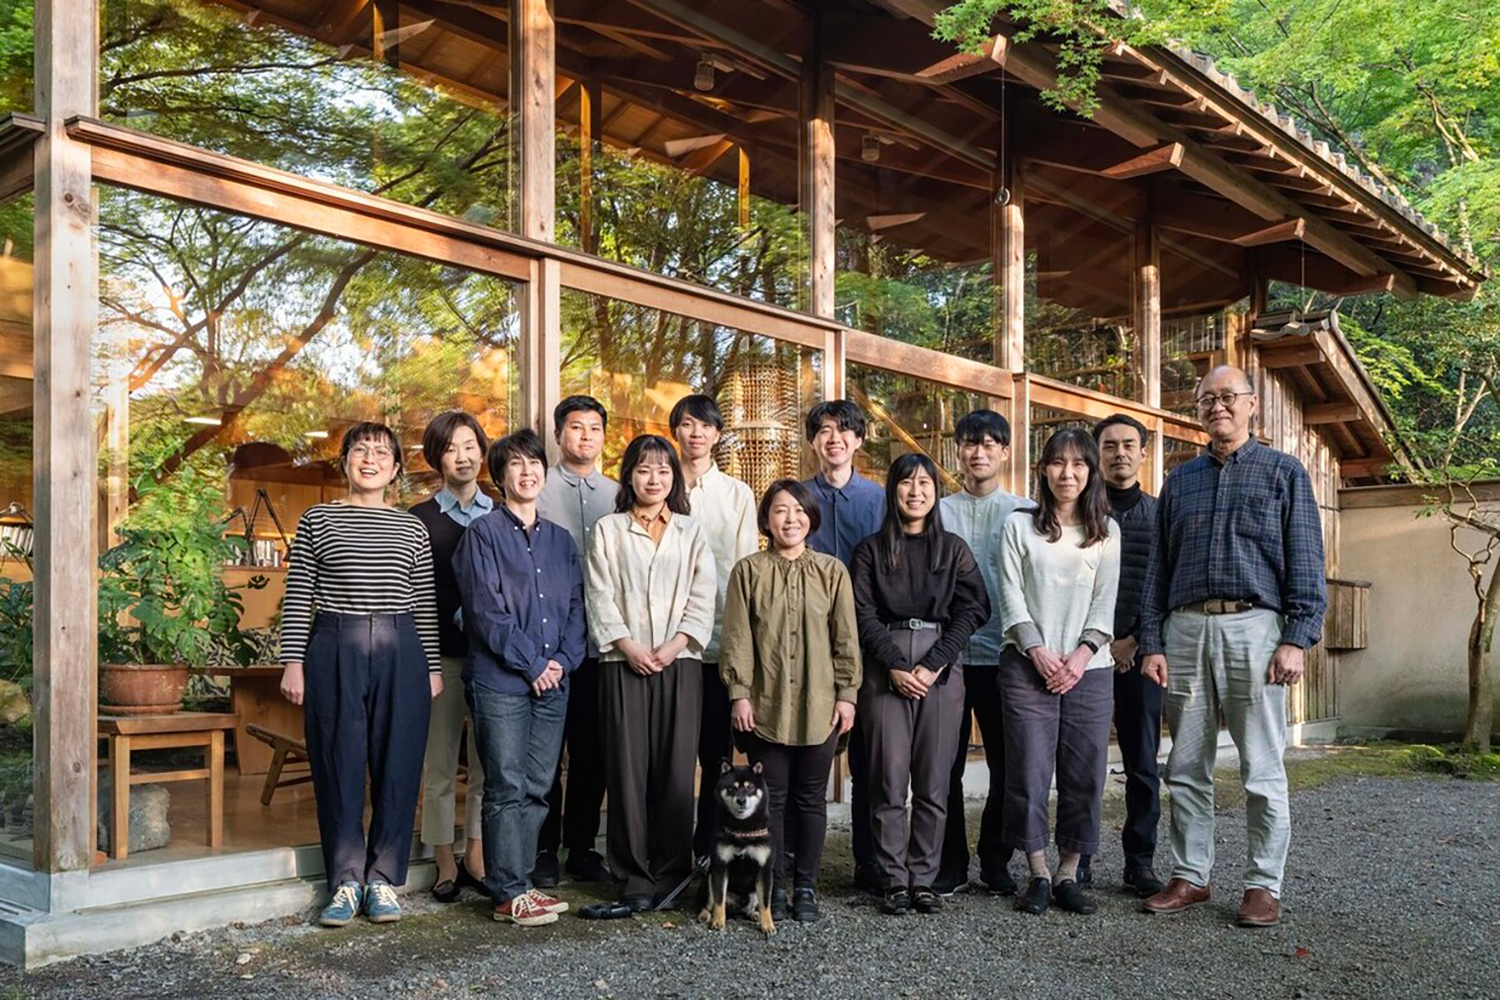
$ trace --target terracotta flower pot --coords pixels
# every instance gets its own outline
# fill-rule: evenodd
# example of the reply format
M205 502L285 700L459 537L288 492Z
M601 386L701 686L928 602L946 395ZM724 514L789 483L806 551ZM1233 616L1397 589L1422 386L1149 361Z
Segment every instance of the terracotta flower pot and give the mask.
M146 715L175 713L183 707L181 700L189 678L189 668L184 665L154 665L108 664L100 667L100 701L112 715Z

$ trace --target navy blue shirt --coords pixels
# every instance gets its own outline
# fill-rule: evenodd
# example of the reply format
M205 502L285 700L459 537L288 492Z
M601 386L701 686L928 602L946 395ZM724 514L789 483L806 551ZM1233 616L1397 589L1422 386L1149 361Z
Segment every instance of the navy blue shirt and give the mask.
M584 658L586 629L580 561L574 541L564 528L538 517L529 529L507 508L501 505L466 529L453 560L470 647L463 678L504 694L530 694L530 684L543 673L549 660L555 660L564 671L563 683Z
M821 522L819 529L809 535L807 543L814 551L834 556L848 567L852 564L854 549L860 541L879 530L885 515L885 491L883 487L855 472L842 488L834 488L821 473L803 483L814 494L820 506Z
M1251 439L1222 461L1208 450L1170 473L1156 507L1156 543L1148 563L1142 598L1139 642L1142 656L1163 652L1162 624L1170 610L1209 599L1244 600L1278 611L1285 619L1281 642L1305 648L1319 641L1326 604L1326 579L1320 514L1309 475L1297 459Z

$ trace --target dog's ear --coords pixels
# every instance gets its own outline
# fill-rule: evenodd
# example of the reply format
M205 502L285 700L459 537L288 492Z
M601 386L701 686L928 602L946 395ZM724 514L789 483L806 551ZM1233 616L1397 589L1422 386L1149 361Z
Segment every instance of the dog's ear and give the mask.
M733 766L731 762L728 758L722 758L721 763L720 774L726 774L730 772Z
M756 761L753 765L752 772L758 775L763 773L763 767L761 761Z

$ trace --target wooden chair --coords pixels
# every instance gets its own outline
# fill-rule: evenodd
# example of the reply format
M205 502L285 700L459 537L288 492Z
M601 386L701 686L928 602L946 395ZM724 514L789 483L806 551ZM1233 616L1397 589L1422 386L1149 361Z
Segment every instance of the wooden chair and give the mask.
M282 779L282 770L287 763L307 763L309 759L305 742L283 735L274 733L254 724L249 724L244 728L248 735L270 746L273 754L263 787L260 801L263 806L269 806L278 788L310 782L312 778L310 774L303 774Z

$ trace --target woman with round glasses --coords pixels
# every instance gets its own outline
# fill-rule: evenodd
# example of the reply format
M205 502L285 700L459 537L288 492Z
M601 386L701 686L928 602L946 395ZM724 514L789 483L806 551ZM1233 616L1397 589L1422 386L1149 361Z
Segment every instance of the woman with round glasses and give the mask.
M402 470L402 450L396 434L384 424L365 422L351 426L342 439L340 458L350 488L344 500L312 506L299 520L291 550L281 628L282 692L291 702L305 707L305 728L325 870L332 898L318 918L322 926L344 926L362 910L372 923L394 922L402 916L394 887L406 882L431 702L442 690L436 601L428 533L419 518L386 502L387 489ZM363 820L367 772L373 809L367 839Z

